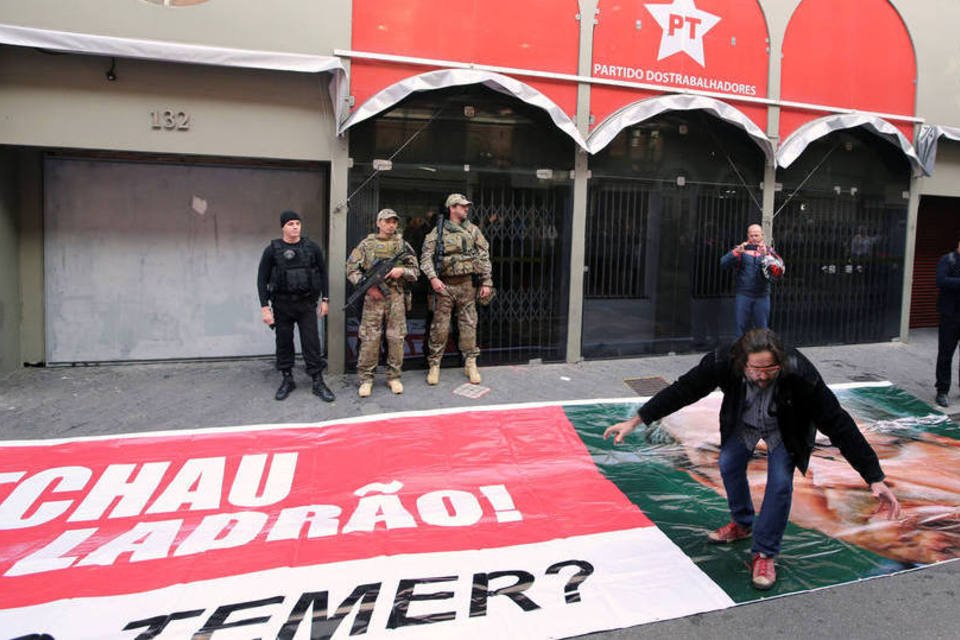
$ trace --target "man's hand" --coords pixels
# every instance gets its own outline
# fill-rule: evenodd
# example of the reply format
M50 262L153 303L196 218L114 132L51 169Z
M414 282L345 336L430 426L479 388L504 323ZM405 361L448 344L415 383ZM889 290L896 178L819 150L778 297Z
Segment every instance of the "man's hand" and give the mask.
M874 513L878 513L886 509L888 519L893 520L898 519L901 514L901 506L895 495L885 482L882 481L869 484L872 494L880 501L880 504Z
M479 296L484 299L489 298L491 293L491 286L482 285L480 289Z
M399 279L403 277L404 273L404 267L395 267L387 274L387 278L394 279Z
M271 326L275 324L275 322L272 310L269 306L265 306L261 308L261 312L262 320L267 326Z
M641 422L640 416L635 417L608 427L604 432L603 436L605 440L614 435L614 444L622 444L624 438L636 429Z
M732 251L735 256L738 256L742 254L745 250L746 244L748 243L744 242L734 247Z
M442 293L446 288L442 280L438 277L430 278L430 284L433 290L437 293Z
M367 291L366 295L373 300L383 300L384 298L383 294L377 286L371 286Z
M329 311L329 302L326 300L322 300L318 308L318 316L323 317L327 315Z

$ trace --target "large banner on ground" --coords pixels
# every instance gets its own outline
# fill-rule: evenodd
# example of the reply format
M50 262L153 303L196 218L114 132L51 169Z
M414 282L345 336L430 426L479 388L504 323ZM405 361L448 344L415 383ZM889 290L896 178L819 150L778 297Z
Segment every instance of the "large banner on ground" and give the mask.
M601 437L604 428L636 411L637 400L524 406L393 415L313 425L265 426L59 441L0 444L0 639L45 633L59 640L90 639L209 638L558 638L692 614L754 599L746 568L750 546L708 547L704 534L727 520L716 464L718 397L711 397L614 447ZM830 446L819 446L806 478L797 478L796 497L776 591L780 594L882 574L949 558L959 550L956 528L960 491L958 428L905 393L886 385L837 391L881 455L890 482L907 509L907 518L892 524L875 517L869 491ZM758 497L765 476L762 457L753 464Z

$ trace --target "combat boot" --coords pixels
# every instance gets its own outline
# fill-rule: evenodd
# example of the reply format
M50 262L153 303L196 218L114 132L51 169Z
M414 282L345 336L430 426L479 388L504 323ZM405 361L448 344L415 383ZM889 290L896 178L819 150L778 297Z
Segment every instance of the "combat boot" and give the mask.
M482 382L482 378L477 366L475 358L467 358L464 369L464 374L468 377L471 384L479 384Z
M439 364L433 365L432 363L429 368L428 374L426 380L428 385L435 385L439 383L440 369Z
M372 381L363 381L359 387L358 392L358 397L369 397L371 394L373 385Z
M402 382L398 379L387 379L387 385L394 394L402 394L404 389Z
M321 372L313 376L313 383L312 390L313 394L321 398L325 402L332 402L336 399L333 393L325 383Z
M284 401L296 387L291 371L285 369L282 373L283 376L281 384L277 390L275 396L275 400L280 401Z

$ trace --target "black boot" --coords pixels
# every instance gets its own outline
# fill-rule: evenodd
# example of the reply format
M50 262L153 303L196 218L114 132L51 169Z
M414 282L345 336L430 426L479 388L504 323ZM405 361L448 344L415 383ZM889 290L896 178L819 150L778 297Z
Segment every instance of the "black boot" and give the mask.
M314 376L313 381L312 392L326 402L332 402L336 399L334 394L325 383L323 377L322 373L319 373Z
M277 390L274 398L279 401L285 400L296 387L291 371L287 370L282 372L283 376L281 384Z

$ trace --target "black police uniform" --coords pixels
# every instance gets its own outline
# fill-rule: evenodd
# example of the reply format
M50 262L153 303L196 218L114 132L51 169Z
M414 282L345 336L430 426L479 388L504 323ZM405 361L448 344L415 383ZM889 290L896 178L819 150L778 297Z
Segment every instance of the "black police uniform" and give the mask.
M938 396L946 396L951 386L951 372L953 356L960 338L960 252L953 251L942 256L938 262L936 274L936 281L939 291L937 306L940 317L938 336L938 353L936 369L936 388L939 405L947 406L946 399Z
M306 237L302 237L296 244L290 244L276 238L264 249L258 271L258 291L261 307L272 303L276 335L276 368L284 373L285 383L294 365L293 327L297 324L307 373L314 378L314 393L327 401L333 401L333 395L323 381L322 374L325 364L320 345L317 312L318 299L327 290L328 284L326 268L320 247ZM291 378L289 382L290 388L284 394L278 390L277 399L283 399L293 387Z

